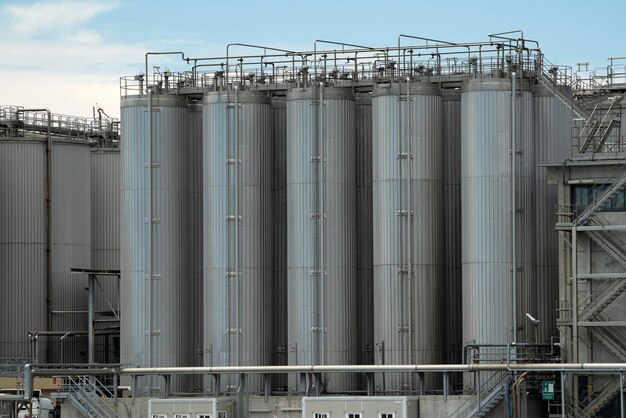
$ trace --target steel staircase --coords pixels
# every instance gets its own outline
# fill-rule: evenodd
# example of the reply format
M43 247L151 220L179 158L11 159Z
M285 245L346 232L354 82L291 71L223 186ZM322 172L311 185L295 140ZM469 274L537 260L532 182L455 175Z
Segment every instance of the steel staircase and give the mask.
M106 386L94 377L82 376L63 376L63 384L61 388L56 394L57 397L64 397L71 401L74 406L84 415L89 418L120 418L112 404L113 396Z
M592 327L591 330L596 338L612 352L623 361L626 361L626 348L623 343L624 341L624 335L611 327ZM611 320L605 315L600 314L593 319L609 321Z
M460 418L481 417L485 416L504 399L506 391L506 384L509 378L507 372L496 372L486 381L476 393L459 407L456 411L451 414L448 418ZM479 394L486 392L482 396Z
M603 194L583 210L578 216L576 220L576 225L584 225L595 212L596 212L623 187L626 185L626 167L621 167L616 174L616 179L606 190Z
M621 121L619 113L616 114L616 107L621 101L624 96L620 95L613 98L609 107L601 120L598 117L599 104L595 106L591 114L585 119L585 123L578 136L579 149L579 153L585 153L593 146L593 153L601 152L612 130L621 126Z
M573 112L576 116L582 119L588 120L590 116L587 111L582 108L576 103L574 102L572 97L568 94L563 91L552 79L550 74L541 73L538 78L539 83L545 87L552 92L554 96Z
M579 321L587 321L596 316L600 313L618 297L626 290L626 280L622 279L612 280L612 282L596 295L594 295L589 303L579 314Z
M584 412L588 415L586 416L595 417L598 412L611 401L620 390L620 382L619 378L611 377L609 383L599 391L597 393L584 409Z

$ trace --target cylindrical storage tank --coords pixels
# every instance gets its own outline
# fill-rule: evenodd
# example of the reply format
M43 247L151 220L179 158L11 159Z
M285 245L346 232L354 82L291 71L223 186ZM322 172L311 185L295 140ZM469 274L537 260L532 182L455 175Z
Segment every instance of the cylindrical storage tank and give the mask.
M189 327L191 314L189 297L192 266L190 221L189 216L190 189L189 172L190 141L188 135L188 109L185 97L152 94L147 96L121 98L122 147L121 154L121 268L122 276L121 308L122 312L121 333L121 363L144 367L191 366L192 332ZM154 396L165 393L162 379L147 377L137 380L137 393ZM183 391L182 379L172 378L171 391Z
M300 89L289 92L287 98L287 204L288 222L288 328L289 340L289 365L324 364L357 364L356 294L355 153L355 101L351 89L317 86L315 89ZM316 390L338 391L354 389L356 377L344 374L325 375ZM301 375L298 381L290 382L291 390L304 390L304 379Z
M371 92L356 95L356 197L357 201L356 210L356 219L357 227L356 231L357 283L357 318L358 330L357 334L358 350L358 364L374 364L373 349L374 340L373 331L373 271L372 258L373 252L372 227L372 101Z
M273 365L288 365L287 353L288 337L287 331L288 313L287 282L287 160L286 140L287 134L287 123L286 98L282 96L271 96L271 102L273 131L273 192L274 196L273 243L273 277L272 284L273 306L272 314L273 332L273 347L274 352ZM286 375L272 375L274 389L288 391Z
M461 221L462 217L461 206L461 94L460 89L452 89L442 92L442 107L443 129L442 133L443 151L443 196L444 218L444 257L446 312L446 362L451 363L457 363L461 361L460 354L462 346L462 306L461 251Z
M547 168L540 166L547 163L560 163L568 158L572 141L571 135L572 129L572 111L566 106L547 89L541 86L535 86L534 93L535 135L535 146L536 160L534 198L536 221L535 225L536 237L535 254L537 291L536 295L537 305L536 318L542 320L537 329L537 343L550 343L550 337L558 335L556 324L558 298L559 261L558 250L558 236L554 228L556 221L556 206L558 202L558 186L547 184Z
M435 85L412 81L404 83L376 84L373 95L373 147L372 151L374 274L374 314L375 358L377 364L435 364L444 362L445 327L443 305L444 278L443 273L443 210L441 116L442 103L439 88ZM385 379L377 379L376 386L385 391L398 391L416 388L417 383L407 374L387 375ZM431 389L439 382L428 380L425 389Z
M462 213L463 342L475 344L503 344L501 348L480 348L482 358L506 355L508 342L526 342L527 328L525 313L533 310L533 241L534 237L532 195L534 172L533 126L532 95L527 84L517 83L516 113L512 112L511 79L477 79L465 82L462 91L462 124L461 191ZM513 117L515 123L516 159L515 182L516 196L515 209L515 234L517 285L514 293L512 273L513 223L512 212L511 141ZM513 335L513 312L515 304L518 332Z
M204 246L205 366L236 366L269 365L272 359L272 299L271 295L272 255L272 115L267 95L258 92L242 90L236 86L231 92L209 92L203 98L203 152ZM250 377L246 384L249 391L258 392L262 387L261 377ZM232 390L238 382L233 378L223 378L221 391Z
M188 161L190 194L189 216L191 235L191 287L190 300L193 355L191 364L195 366L203 366L203 355L204 339L203 335L204 323L203 278L203 200L202 192L203 174L203 156L202 152L203 130L203 111L201 102L189 103L189 114L188 131L191 150ZM202 379L198 376L194 376L192 390L202 390Z
M28 331L47 330L47 272L46 250L47 246L46 173L46 147L44 141L22 139L0 139L0 358L19 360L23 362L47 362L45 341L42 337L36 354L31 352Z
M91 255L91 268L101 270L120 270L120 177L119 173L120 151L118 147L110 148L92 148L91 155L91 206L92 210L91 239L92 250ZM118 276L98 276L99 284L94 292L96 312L106 312L119 311L119 299L120 285ZM96 361L103 363L119 363L119 352L114 348L119 347L119 336L105 335L96 339ZM113 327L120 324L112 322L106 325ZM112 315L108 318L115 319Z
M87 295L84 289L87 283L87 276L70 273L70 268L91 268L91 176L90 147L87 142L54 141L52 148L51 185L52 226L51 279L49 291L52 331L86 331L88 327L87 315L75 312L85 312L88 307ZM55 363L82 363L88 361L85 350L87 343L86 338L65 338L56 337L48 339L51 351L49 361Z

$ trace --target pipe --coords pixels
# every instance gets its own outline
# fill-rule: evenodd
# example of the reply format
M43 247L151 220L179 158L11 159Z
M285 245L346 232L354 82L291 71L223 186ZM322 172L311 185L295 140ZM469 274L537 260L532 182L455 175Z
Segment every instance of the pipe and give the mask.
M511 95L511 139L510 143L511 153L511 232L512 241L511 239L512 288L512 321L511 342L515 343L517 339L517 268L516 217L517 207L516 194L516 135L517 131L516 124L516 98L517 94L516 77L516 73L512 72Z
M319 144L320 150L319 173L319 217L319 259L320 263L319 267L320 271L319 289L320 295L320 321L319 358L322 365L326 364L326 341L325 337L326 327L326 312L325 284L326 280L325 257L325 173L326 145L325 130L324 93L324 80L319 83L320 90L319 107Z
M270 50L280 52L285 52L287 57L291 53L296 53L293 51L276 48L250 44L240 43L231 43L227 45L226 52L226 74L225 76L227 89L228 88L229 72L229 63L230 55L229 50L231 46L239 46L266 50ZM239 59L243 59L245 57L239 57ZM243 70L243 64L242 66L242 72ZM264 56L267 54L263 54Z
M92 365L95 361L95 341L94 318L94 287L95 275L89 273L88 278L88 362Z
M409 355L409 363L415 363L413 318L414 314L413 297L413 277L412 273L413 267L412 255L413 247L412 243L413 237L412 206L412 163L413 125L413 121L411 89L411 76L408 76L406 83L407 116L408 128L407 153L408 177L406 182L407 188L407 248L408 258L407 262L408 266L407 274L408 288L408 317Z
M23 369L24 383L24 393L23 400L30 400L32 395L33 389L33 379L32 368L30 364L26 364Z
M153 311L152 307L153 303L153 230L153 181L152 176L153 162L152 125L153 119L152 115L153 111L152 106L152 89L148 89L147 94L147 109L148 107L146 139L148 142L148 170L147 179L148 199L147 203L148 221L148 238L146 243L148 279L146 282L148 287L147 291L146 310L147 316L148 340L147 361L148 367L153 367ZM150 376L149 383L149 391L146 395L151 396L152 380ZM146 66L147 64L147 53L146 55ZM146 322L146 317L143 321Z
M524 382L528 372L524 372L519 376L513 384L512 390L514 405L515 418L521 418L520 410L519 385Z
M241 285L240 259L241 255L240 248L240 183L239 131L239 86L235 84L234 89L234 146L234 153L235 167L234 171L235 215L235 232L234 236L235 260L235 270L236 306L236 346L237 358L236 364L238 367L241 363Z
M175 51L177 52L147 52L145 55L145 65L146 87L147 91L149 87L148 80L148 59L149 55L176 55L180 54L182 59L182 60L186 60L184 53L185 52L179 51ZM186 62L189 63L189 61Z

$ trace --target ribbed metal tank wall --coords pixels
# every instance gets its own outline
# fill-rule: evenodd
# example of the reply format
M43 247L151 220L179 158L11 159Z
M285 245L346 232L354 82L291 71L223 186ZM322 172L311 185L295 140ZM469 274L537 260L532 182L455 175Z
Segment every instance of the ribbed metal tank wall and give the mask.
M355 149L355 102L351 90L337 87L318 87L316 93L324 100L319 101L311 89L293 90L287 96L287 152L288 278L289 312L288 316L289 348L289 364L357 364L356 288ZM356 380L354 376L331 375L323 377L325 388L330 391L353 389ZM291 382L292 389L302 389L301 382ZM323 179L318 177L322 166Z
M272 315L273 329L273 344L272 348L274 351L273 364L284 365L288 364L287 353L288 338L287 329L288 308L287 287L287 160L287 140L287 121L286 98L273 96L271 101L273 128L273 190L274 196L273 259L273 276L272 285L273 305ZM287 390L287 383L286 376L277 375L273 377L273 385L277 388Z
M375 359L378 364L434 364L444 362L445 329L443 305L444 280L443 271L443 164L441 130L441 95L437 86L413 82L410 89L411 97L410 106L406 100L406 84L375 85L373 101L373 181L374 305ZM415 387L406 375L387 376L384 390L399 390Z
M122 288L121 363L143 366L191 366L192 338L189 299L192 266L189 209L190 193L189 169L190 143L188 136L188 112L186 100L177 96L153 95L151 99L152 109L151 148L148 136L148 100L147 96L122 98L121 107L122 140L121 161L121 252ZM138 380L138 389L141 394L150 380L158 393L163 393L164 388L160 379L147 378ZM172 381L172 391L180 390L184 387L176 379ZM152 194L148 183L149 169L152 177ZM152 210L148 206L151 194ZM146 222L151 216L152 222Z
M32 362L27 331L47 330L46 225L46 175L45 142L20 139L14 141L2 139L0 143L0 347L0 359L6 363L10 359L22 359ZM37 359L41 362L46 362L45 345L41 344Z
M192 364L196 366L203 366L203 349L204 345L203 338L204 319L203 288L203 208L202 185L203 167L202 169L203 113L202 104L198 102L189 105L189 114L188 131L191 151L188 162L189 170L190 198L189 213L192 247L191 291L190 296L191 319L193 352ZM202 379L194 377L194 389L202 387Z
M91 150L91 205L92 211L91 234L91 269L112 269L119 270L120 266L120 178L119 171L120 153L119 148L99 148ZM113 276L98 276L99 285L95 292L95 310L111 312L111 307L119 311L119 282L117 277ZM113 345L110 337L98 337L96 348L96 361L106 363L114 363L120 360L113 357ZM115 326L120 324L111 323L107 325Z
M55 141L52 147L52 181L51 185L52 201L52 260L49 296L51 301L52 331L87 331L87 315L62 313L65 311L87 311L87 296L85 291L86 277L70 273L70 268L91 268L91 224L92 220L91 201L91 178L90 147L88 143L78 143ZM57 337L48 339L51 350L50 362L69 363L81 363L87 361L84 352L86 344L85 338L75 338L62 341Z
M462 101L462 127L461 188L463 217L462 222L463 324L463 342L473 341L477 344L508 344L512 338L512 280L511 171L510 155L511 123L511 83L509 79L468 80L463 86ZM516 102L517 152L517 212L516 216L517 254L517 314L518 332L515 338L518 343L527 340L525 312L532 312L534 298L533 261L534 230L533 221L532 190L534 175L533 122L532 95L525 85Z
M272 359L272 297L271 293L272 267L272 113L267 96L256 92L235 89L228 94L219 92L206 94L203 101L203 150L204 246L205 366L269 365ZM248 380L248 389L258 391L261 387L260 377ZM222 379L223 385L230 386L235 382Z
M462 303L461 254L461 221L462 217L461 206L461 94L460 89L453 89L442 93L442 107L443 129L442 133L443 147L444 233L444 248L446 296L446 339L447 363L459 363L462 343Z
M373 328L373 272L372 259L373 253L372 228L372 100L370 92L356 95L356 196L357 202L356 211L357 227L356 231L357 280L357 316L358 330L357 335L359 364L374 364L373 347L374 343Z
M536 235L535 258L536 256L537 304L536 318L542 321L538 328L538 342L550 343L550 337L558 335L556 325L558 293L558 262L559 264L557 233L554 229L556 222L556 206L558 202L557 185L547 185L547 169L539 164L563 162L569 155L572 139L572 112L548 90L536 85L534 93L535 129L535 145L536 159L534 197L536 221L535 225Z

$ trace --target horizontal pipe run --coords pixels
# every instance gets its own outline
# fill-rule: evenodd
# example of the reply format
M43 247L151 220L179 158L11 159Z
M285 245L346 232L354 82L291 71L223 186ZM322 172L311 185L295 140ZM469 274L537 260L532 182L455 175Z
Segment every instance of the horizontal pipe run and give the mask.
M626 278L626 272L622 273L588 273L590 274L584 273L578 273L577 276L580 279L622 279Z
M32 374L40 376L85 375L111 374L116 373L135 376L156 375L231 374L295 373L371 373L428 372L433 373L456 372L509 371L531 371L576 372L595 372L613 373L626 372L626 363L563 363L559 364L551 363L528 363L526 364L460 364L454 365L444 364L422 365L315 365L283 366L247 366L225 367L167 367L145 368L95 368L83 369L45 368L39 369L34 364Z

